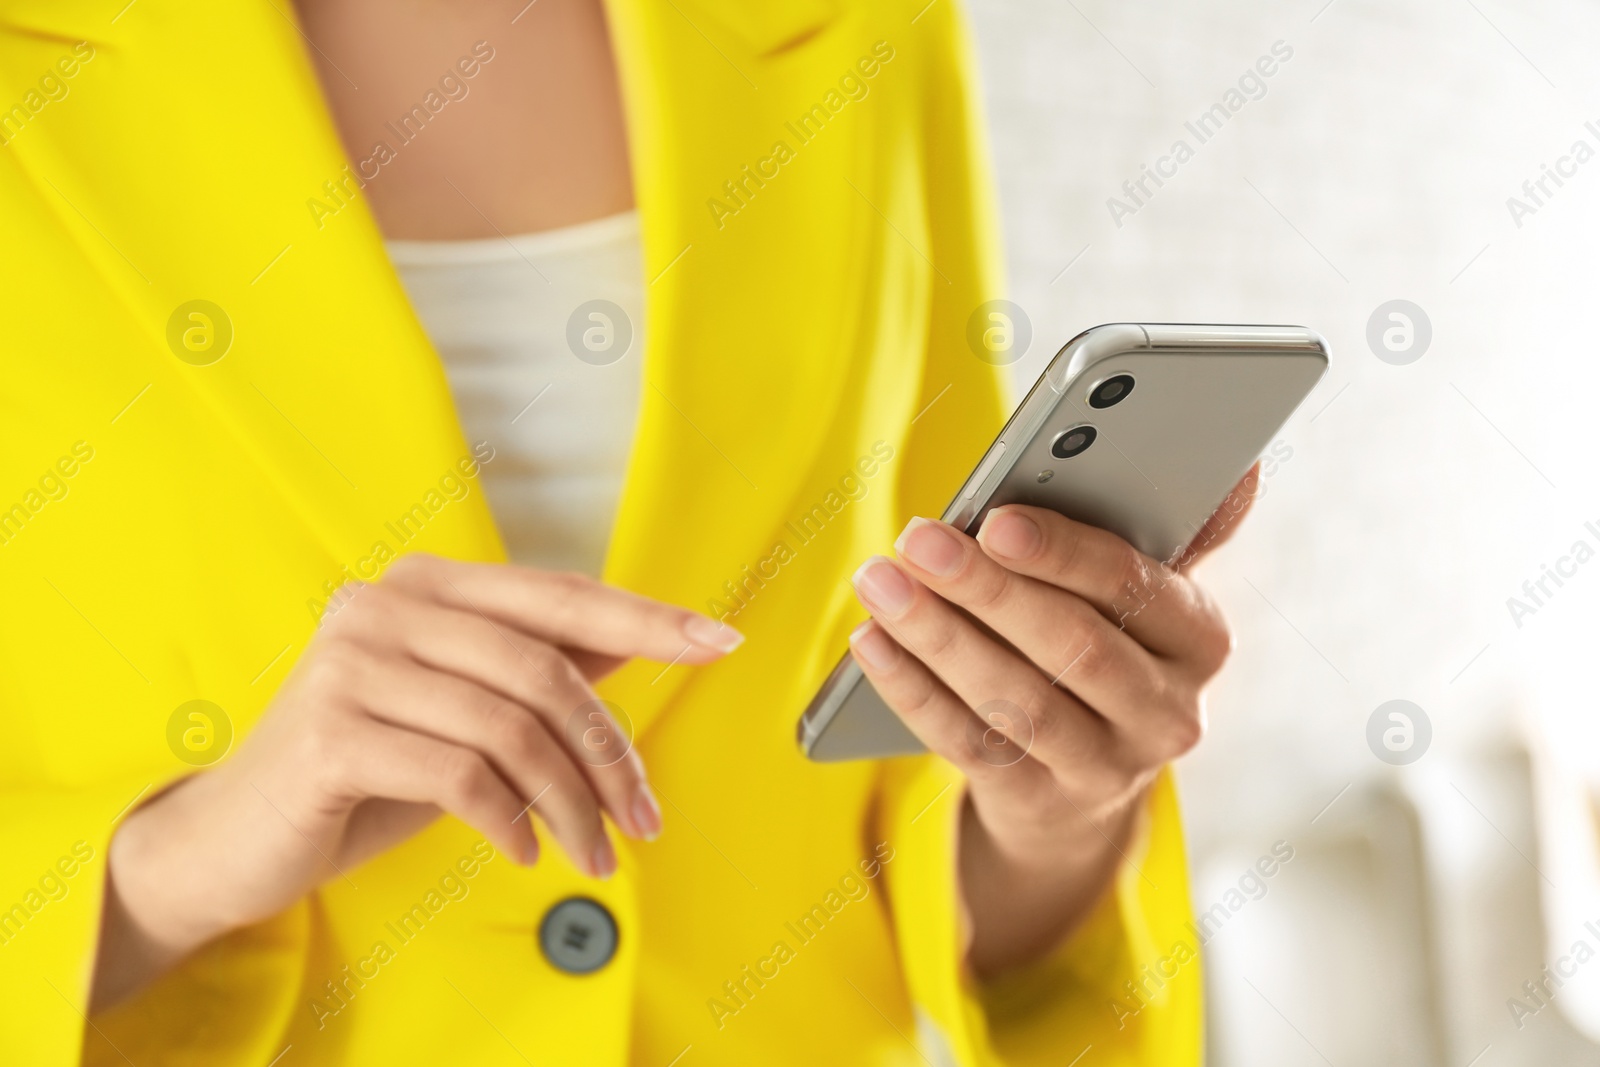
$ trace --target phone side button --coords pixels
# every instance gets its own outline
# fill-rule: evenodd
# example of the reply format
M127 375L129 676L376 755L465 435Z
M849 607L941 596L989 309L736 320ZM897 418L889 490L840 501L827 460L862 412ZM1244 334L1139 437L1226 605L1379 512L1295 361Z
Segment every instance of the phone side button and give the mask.
M1006 451L1006 445L1003 440L994 445L970 478L967 487L962 494L962 498L969 500L975 497L978 491L985 483Z

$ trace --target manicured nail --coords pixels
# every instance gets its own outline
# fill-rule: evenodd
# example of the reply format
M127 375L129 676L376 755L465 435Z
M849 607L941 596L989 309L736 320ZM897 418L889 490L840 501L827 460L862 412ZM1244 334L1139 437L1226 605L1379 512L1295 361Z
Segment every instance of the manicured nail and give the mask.
M591 863L591 870L594 877L602 879L609 879L616 870L618 861L615 851L608 837L603 837L601 842L595 848Z
M913 600L914 590L909 580L893 563L881 556L872 556L853 574L852 583L860 597L868 607L892 617L897 617L909 608Z
M850 634L850 647L873 669L881 672L891 669L899 658L899 648L874 621L869 620Z
M1018 512L1007 510L995 510L988 515L978 535L980 543L1002 557L1021 560L1032 557L1042 546L1043 536L1039 527L1033 520Z
M910 522L895 543L894 547L900 556L930 573L944 577L954 574L960 567L964 554L960 543L945 525L916 516Z
M744 642L744 635L726 624L698 614L688 616L683 626L684 635L692 643L726 653L734 651Z
M662 829L662 816L661 811L648 784L640 784L631 808L633 821L638 832L648 841L653 841L658 837Z

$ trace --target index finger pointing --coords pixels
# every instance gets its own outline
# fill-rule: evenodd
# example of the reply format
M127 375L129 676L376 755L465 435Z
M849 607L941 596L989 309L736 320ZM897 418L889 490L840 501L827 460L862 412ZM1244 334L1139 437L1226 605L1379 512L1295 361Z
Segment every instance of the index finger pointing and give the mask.
M508 564L471 563L415 554L395 562L385 577L445 606L469 611L555 645L624 658L641 657L661 662L708 663L739 647L744 637L729 625L693 611L626 591L579 574L541 571Z

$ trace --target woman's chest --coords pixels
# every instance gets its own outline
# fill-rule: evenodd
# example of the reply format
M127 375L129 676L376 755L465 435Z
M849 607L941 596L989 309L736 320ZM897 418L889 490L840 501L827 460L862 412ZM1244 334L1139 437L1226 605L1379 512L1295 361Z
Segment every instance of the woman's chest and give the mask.
M298 7L307 48L347 154L371 179L363 190L386 237L428 240L458 239L535 232L617 213L633 205L627 148L615 63L600 0L539 4L522 1L393 5L379 0L300 0Z

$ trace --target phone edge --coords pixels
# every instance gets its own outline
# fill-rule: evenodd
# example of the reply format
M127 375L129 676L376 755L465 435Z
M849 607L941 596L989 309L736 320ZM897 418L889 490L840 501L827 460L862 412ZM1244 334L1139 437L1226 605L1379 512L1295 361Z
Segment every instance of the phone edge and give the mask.
M1223 349L1233 351L1255 347L1276 351L1296 347L1322 358L1319 384L1331 361L1328 344L1321 334L1305 326L1228 324L1106 323L1085 329L1065 343L1055 354L958 489L940 519L966 532L983 513L993 492L1016 463L1021 450L1010 447L1018 437L1030 437L1066 397L1067 386L1095 366L1131 351ZM816 760L812 752L856 686L867 681L848 648L826 677L796 723L796 739L805 757L816 762L843 762L839 760ZM1003 443L1011 454L1010 461L988 462ZM1191 331L1186 339L1149 331L1169 328ZM916 754L924 748L900 753L849 758L872 758ZM1227 330L1252 332L1254 337L1222 333ZM1219 331L1209 336L1200 331L1208 330Z

